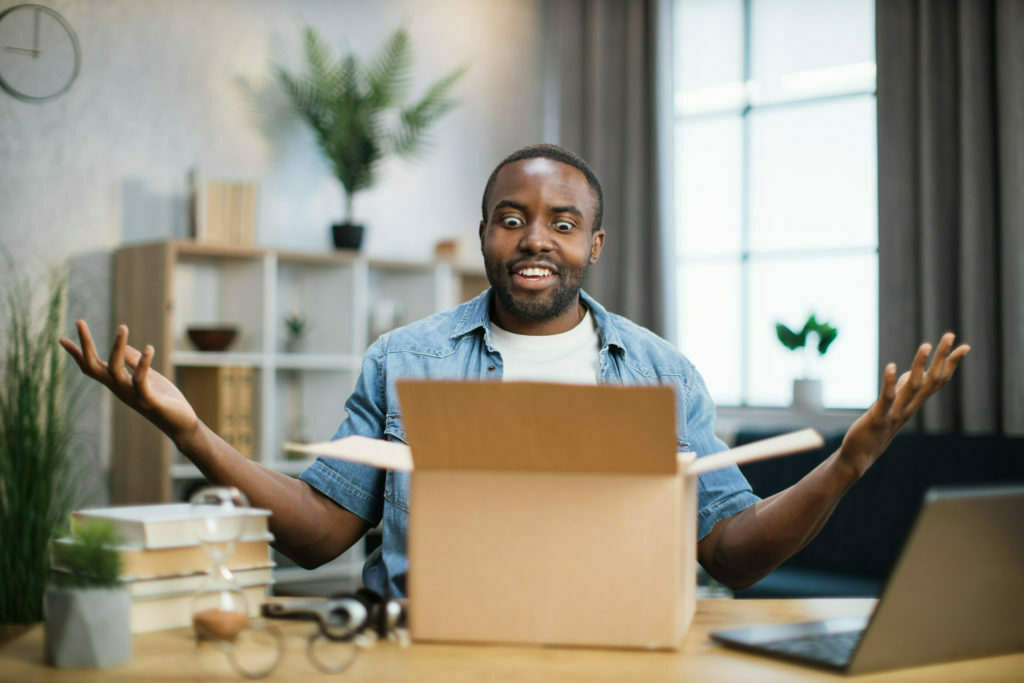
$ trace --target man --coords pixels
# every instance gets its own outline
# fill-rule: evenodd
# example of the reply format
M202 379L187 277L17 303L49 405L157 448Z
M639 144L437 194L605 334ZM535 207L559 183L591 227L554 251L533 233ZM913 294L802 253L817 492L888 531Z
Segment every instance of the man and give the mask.
M557 146L537 145L514 152L498 165L485 186L479 235L491 289L470 302L382 336L367 350L356 389L345 405L348 414L335 438L353 434L402 441L406 440L394 382L401 378L492 380L528 379L609 384L663 383L673 386L677 394L677 434L680 448L706 455L726 448L713 434L714 409L701 377L676 349L649 331L608 312L580 289L585 272L598 260L606 237L601 225L603 196L596 175L582 159ZM108 363L99 360L85 323L78 321L81 349L65 338L59 341L84 370L164 431L212 482L239 486L255 505L273 510L272 525L276 547L304 567L315 567L337 556L383 520L383 546L368 559L362 578L369 588L404 595L407 566L406 547L409 508L407 474L320 458L296 480L243 458L202 423L175 386L150 368L153 347L139 351L127 345L127 327L119 326ZM880 399L850 428L839 450L792 487L760 501L735 467L701 475L698 490L698 559L710 575L729 586L742 589L763 577L813 539L845 491L866 471L919 406L950 378L969 347L953 348L954 335L945 334L928 369L924 369L932 345L921 345L910 370L897 381L895 364L886 367Z

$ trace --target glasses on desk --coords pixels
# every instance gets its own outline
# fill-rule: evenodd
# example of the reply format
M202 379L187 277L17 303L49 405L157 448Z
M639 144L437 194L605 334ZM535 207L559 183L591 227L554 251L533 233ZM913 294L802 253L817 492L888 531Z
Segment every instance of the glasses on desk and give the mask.
M383 598L371 591L362 589L354 594L339 595L328 599L266 603L261 606L261 615L268 620L295 620L315 623L317 628L305 636L307 660L319 671L331 674L343 672L355 661L361 649L372 647L378 639L388 639L405 648L409 642L405 619L405 601ZM251 679L263 678L275 670L284 656L284 637L278 629L268 623L255 623L242 630L232 639L213 639L225 653L233 670L241 676Z

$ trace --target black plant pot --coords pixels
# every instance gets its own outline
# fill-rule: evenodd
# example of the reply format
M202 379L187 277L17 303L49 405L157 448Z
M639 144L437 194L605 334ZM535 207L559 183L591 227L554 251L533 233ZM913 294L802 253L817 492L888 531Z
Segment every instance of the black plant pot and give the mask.
M334 245L338 249L350 249L357 250L360 248L364 232L364 226L362 225L347 223L332 224L332 232Z

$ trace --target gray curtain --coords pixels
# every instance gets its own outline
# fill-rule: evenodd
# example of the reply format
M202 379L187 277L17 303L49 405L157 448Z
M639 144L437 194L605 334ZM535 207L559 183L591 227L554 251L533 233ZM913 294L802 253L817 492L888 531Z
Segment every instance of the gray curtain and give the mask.
M607 239L599 262L591 271L584 287L606 307L664 336L666 331L664 309L665 293L661 222L669 217L662 207L659 170L672 152L670 143L658 141L656 81L658 52L666 53L664 5L654 0L548 0L548 37L557 46L557 123L556 142L578 153L592 165L605 191L603 223Z
M876 13L878 82L880 362L896 361L905 370L918 344L952 330L973 347L953 382L926 404L919 426L931 431L954 431L1024 433L1024 295L1021 278L1024 268L1024 3L1019 0L877 0Z

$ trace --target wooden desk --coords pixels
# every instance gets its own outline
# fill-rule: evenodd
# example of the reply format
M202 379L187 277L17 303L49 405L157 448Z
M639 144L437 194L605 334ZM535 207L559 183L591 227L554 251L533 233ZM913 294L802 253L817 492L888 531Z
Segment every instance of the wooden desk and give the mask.
M348 671L332 676L335 681L560 681L773 681L844 680L841 675L726 649L709 641L708 631L754 623L798 621L868 613L875 602L869 599L832 599L824 600L699 600L695 621L680 652L653 652L426 644L415 644L404 650L387 641L363 652ZM209 643L197 647L188 628L135 636L133 661L122 667L103 671L55 670L42 665L42 628L38 626L0 650L0 681L240 681L227 667L224 656ZM916 681L999 681L1024 680L1024 653L895 671L861 677L856 680ZM303 624L280 622L286 634L286 655L271 679L290 680L324 677L306 661L301 636L309 627Z

